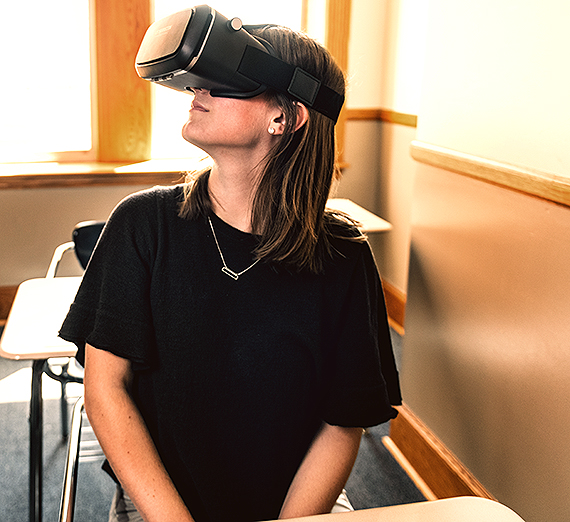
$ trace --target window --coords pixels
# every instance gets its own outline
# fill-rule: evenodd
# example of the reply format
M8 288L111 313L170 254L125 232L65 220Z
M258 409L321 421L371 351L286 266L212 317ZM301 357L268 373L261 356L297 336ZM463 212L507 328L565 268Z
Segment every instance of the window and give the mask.
M150 83L139 79L134 68L134 58L145 31L153 19L189 6L187 0L60 0L53 2L29 0L10 4L0 17L0 41L4 71L0 97L0 112L3 124L0 128L0 161L4 178L2 186L26 186L25 173L33 174L32 167L11 165L5 163L41 161L93 162L82 166L37 165L36 172L48 172L54 176L28 181L36 186L58 186L57 175L62 172L75 177L60 182L70 184L115 182L107 175L123 171L117 166L122 165L130 172L151 172L143 165L126 167L156 157L189 157L189 146L180 136L181 127L186 120L189 100L185 94L158 87L155 98ZM309 33L326 44L342 66L347 66L342 54L347 46L347 30L350 18L350 0L291 0L285 4L272 0L245 0L237 4L231 0L213 0L213 6L228 17L239 16L246 23L281 23L295 28L308 27ZM336 131L342 143L342 116ZM95 179L98 173L107 173L101 181ZM151 137L154 133L154 143L151 148Z
M11 2L0 18L0 44L3 71L0 92L0 113L2 117L0 128L0 161L45 160L53 159L52 152L69 151L89 151L92 147L89 27L89 0L59 0L53 3L42 0L28 0L24 2Z

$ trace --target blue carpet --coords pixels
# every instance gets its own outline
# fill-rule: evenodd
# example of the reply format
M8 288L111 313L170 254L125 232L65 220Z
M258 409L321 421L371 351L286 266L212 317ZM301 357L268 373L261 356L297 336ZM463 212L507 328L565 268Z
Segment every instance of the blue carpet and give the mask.
M355 509L363 509L418 502L426 500L408 476L402 469L382 443L382 437L389 434L389 423L366 430L362 439L358 457L350 477L346 485L347 494Z
M29 403L18 402L0 404L0 452L1 456L0 473L0 522L21 522L28 520L28 500L29 430L28 423ZM43 484L43 520L50 522L58 519L66 454L66 442L61 438L60 405L58 400L46 400L44 404L44 430L43 463L44 467ZM79 467L76 512L75 521L80 522L106 522L108 518L108 509L115 485L100 469L102 458L97 461L81 462Z

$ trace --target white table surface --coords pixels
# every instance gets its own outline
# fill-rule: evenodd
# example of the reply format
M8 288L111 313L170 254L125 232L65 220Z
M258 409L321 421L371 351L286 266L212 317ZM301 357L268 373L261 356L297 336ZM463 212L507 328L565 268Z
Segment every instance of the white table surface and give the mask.
M377 508L353 511L355 512L321 515L295 519L290 519L290 522L525 522L516 513L507 507L495 501L477 497L457 497L448 499Z
M332 198L327 201L326 207L333 210L338 210L347 214L361 224L361 230L365 233L385 232L392 229L392 225L383 219L348 199L338 198Z
M67 357L74 356L76 352L76 346L58 337L58 332L73 300L81 281L81 277L56 277L31 279L24 282L19 286L0 342L0 356L10 359L45 359L53 357Z

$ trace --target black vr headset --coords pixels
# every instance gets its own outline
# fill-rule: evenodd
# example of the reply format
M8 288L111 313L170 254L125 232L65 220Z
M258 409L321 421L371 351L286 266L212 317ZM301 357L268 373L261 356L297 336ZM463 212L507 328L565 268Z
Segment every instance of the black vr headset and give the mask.
M200 5L171 15L155 22L148 28L136 57L136 71L141 78L184 92L197 88L207 89L213 97L249 98L259 95L269 87L283 93L330 118L336 123L344 101L344 96L325 85L321 81L302 69L287 63L274 56L274 50L269 43L248 33L239 18L229 20L207 5Z

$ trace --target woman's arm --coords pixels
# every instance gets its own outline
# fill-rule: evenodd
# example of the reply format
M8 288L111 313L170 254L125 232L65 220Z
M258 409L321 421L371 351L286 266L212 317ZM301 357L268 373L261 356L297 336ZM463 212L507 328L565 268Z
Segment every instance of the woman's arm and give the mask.
M357 455L361 437L363 432L362 428L344 428L323 423L321 429L315 438L293 480L280 513L280 519L291 518L319 514L329 513L342 490L351 471Z
M160 458L143 419L130 394L132 373L130 361L119 357L109 352L86 345L84 382L85 388L85 408L92 426L104 452L112 467L114 472L145 521L149 522L171 520L186 522L193 520L172 482Z

